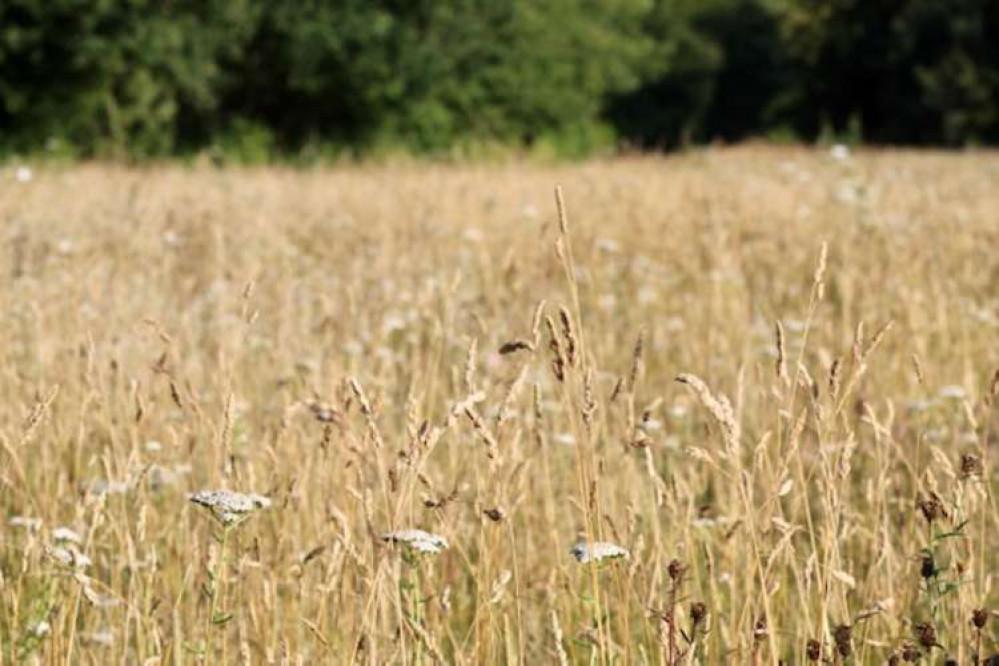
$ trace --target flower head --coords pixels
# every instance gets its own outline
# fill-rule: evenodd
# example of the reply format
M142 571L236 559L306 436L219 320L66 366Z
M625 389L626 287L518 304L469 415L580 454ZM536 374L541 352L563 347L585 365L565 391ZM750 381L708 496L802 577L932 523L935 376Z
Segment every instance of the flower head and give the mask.
M83 543L82 537L76 532L71 529L64 527L56 527L51 532L51 537L54 542L67 542L79 545Z
M587 542L581 540L572 547L569 552L579 563L598 562L607 559L627 558L631 555L628 550L613 543L607 542Z
M413 551L430 554L437 554L448 548L448 543L444 537L417 529L406 529L383 534L382 539L387 542L401 544Z
M45 553L54 561L64 566L76 569L84 569L92 564L91 559L86 555L82 553L73 545L68 545L67 547L51 546L46 547Z
M257 510L268 508L272 503L269 498L255 494L245 494L222 490L202 490L189 495L189 501L209 509L214 517L225 527L231 527L241 523Z

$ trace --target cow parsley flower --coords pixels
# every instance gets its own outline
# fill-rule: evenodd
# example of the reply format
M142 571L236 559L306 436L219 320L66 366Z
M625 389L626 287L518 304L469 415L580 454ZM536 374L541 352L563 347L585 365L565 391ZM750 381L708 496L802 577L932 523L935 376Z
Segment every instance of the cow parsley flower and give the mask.
M189 500L194 503L210 510L213 516L226 528L236 526L248 518L256 511L267 508L272 504L270 499L261 495L237 493L225 490L203 490L188 495Z
M579 541L568 551L579 563L598 562L607 559L627 558L631 555L628 550L615 544L608 542L593 542Z
M382 539L387 542L401 544L413 551L429 554L438 554L449 547L445 537L417 529L406 529L387 533L382 535Z

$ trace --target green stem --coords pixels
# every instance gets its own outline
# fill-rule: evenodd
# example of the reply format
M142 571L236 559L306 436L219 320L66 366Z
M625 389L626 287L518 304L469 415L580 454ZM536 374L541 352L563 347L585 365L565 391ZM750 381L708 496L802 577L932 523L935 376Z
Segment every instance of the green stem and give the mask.
M230 529L224 526L222 536L219 555L212 577L212 583L211 608L209 613L206 640L206 664L210 666L214 654L213 633L219 597L224 597L225 582L224 571L225 552Z

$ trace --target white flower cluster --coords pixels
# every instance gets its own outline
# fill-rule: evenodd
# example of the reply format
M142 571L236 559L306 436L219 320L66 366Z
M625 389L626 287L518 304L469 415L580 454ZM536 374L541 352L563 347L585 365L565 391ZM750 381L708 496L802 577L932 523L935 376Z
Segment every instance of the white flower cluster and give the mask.
M580 563L598 562L607 559L627 558L631 555L628 550L613 543L607 542L593 542L579 541L569 551L572 556Z
M449 547L445 537L417 529L406 529L392 532L381 535L384 541L403 545L414 551L430 554L438 554Z
M203 490L189 494L189 500L194 503L210 510L214 517L225 527L230 527L239 524L257 510L264 509L271 506L271 499L260 495L238 493L225 490Z

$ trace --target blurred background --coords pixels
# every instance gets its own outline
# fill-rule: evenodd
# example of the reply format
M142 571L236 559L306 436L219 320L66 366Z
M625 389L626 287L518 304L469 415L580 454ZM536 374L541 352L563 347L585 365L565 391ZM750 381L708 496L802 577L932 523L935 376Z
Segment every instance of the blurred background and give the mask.
M946 146L990 145L999 141L999 0L366 0L1 0L0 5L0 154L141 159L205 154L250 163L282 158L306 160L396 153L469 156L525 150L562 158L630 148L661 149L751 139Z

